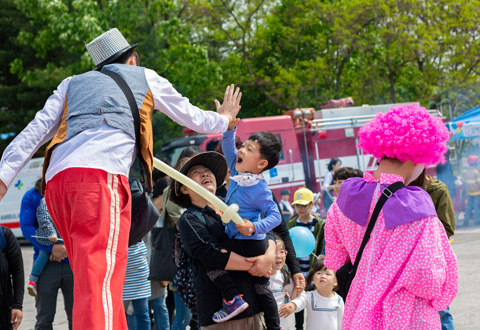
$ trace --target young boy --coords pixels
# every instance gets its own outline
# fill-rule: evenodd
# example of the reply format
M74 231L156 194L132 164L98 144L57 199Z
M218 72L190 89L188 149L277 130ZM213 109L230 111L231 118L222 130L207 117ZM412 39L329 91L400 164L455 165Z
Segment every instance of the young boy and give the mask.
M358 169L354 169L350 167L343 167L339 169L333 174L334 190L335 196L338 197L339 195L341 186L344 181L351 177L363 177L363 173L362 171Z
M236 224L230 221L226 226L226 232L230 239L239 241L232 244L248 245L253 255L260 255L265 253L268 244L265 239L265 234L280 224L281 216L272 198L272 194L262 174L266 170L275 167L279 161L282 149L280 144L274 135L268 132L253 133L238 151L235 147L235 135L236 127L230 127L223 135L222 150L232 175L226 197L226 204L236 203L239 207L239 214L244 220L246 224ZM224 298L223 306L213 317L214 322L223 322L240 313L248 307L230 277L229 273L225 271L211 270L209 276ZM268 278L260 277L255 277L255 288L264 314L268 329L276 329L279 323L277 305L272 293L269 289L269 283Z

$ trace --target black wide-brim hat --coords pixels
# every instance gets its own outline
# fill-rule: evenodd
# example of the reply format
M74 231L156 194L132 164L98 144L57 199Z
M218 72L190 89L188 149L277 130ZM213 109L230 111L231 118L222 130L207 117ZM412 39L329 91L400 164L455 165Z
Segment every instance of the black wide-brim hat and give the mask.
M186 175L189 170L193 167L197 165L202 165L209 169L214 175L216 180L217 188L219 188L224 183L227 172L228 166L224 156L217 152L211 151L197 154L183 161L178 170L182 174ZM179 181L175 181L175 194L178 196L180 189L182 185Z
M114 61L126 52L137 47L139 44L130 45L121 33L116 27L105 32L96 38L86 45L87 50L95 64L96 70L100 70L103 66L108 64Z

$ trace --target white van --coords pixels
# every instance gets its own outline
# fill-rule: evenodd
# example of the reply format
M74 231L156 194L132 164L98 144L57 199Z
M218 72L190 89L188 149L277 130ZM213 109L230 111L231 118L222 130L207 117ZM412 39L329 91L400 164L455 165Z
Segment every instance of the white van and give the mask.
M22 237L19 220L21 203L24 193L35 186L35 182L42 176L42 173L44 158L34 158L29 161L16 177L12 183L3 199L0 202L0 225L8 227L12 230L17 237Z

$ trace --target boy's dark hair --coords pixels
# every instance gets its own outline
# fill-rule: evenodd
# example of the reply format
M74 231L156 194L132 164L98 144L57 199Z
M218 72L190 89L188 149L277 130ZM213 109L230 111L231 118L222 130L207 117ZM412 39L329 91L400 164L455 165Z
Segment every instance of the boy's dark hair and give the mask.
M310 291L315 290L315 286L313 282L313 278L315 274L319 271L328 269L324 264L323 262L316 261L314 265L310 270L305 280L306 286L305 291ZM334 291L338 290L338 286L334 286L333 291Z
M169 184L169 180L170 181L168 177L162 177L155 182L153 189L152 197L155 198L159 196L162 196L165 189Z
M343 167L339 169L333 174L333 180L345 180L351 177L363 177L363 172L359 170L351 168L352 167Z
M161 171L156 168L153 168L152 175L152 180L154 183L163 178L167 176L166 175L165 173Z
M115 63L126 64L128 60L132 55L135 56L136 60L137 66L139 66L139 58L138 53L134 50L136 49L130 49L118 57L117 59L110 63L111 64Z
M362 177L363 179L364 173L359 169L354 169L354 173L356 174L356 177Z
M260 146L260 154L262 158L268 161L268 165L264 169L264 171L272 168L276 166L279 162L282 150L282 145L272 133L265 131L260 131L262 132L257 132L251 135L247 140L256 141Z
M331 171L333 170L333 166L337 164L340 160L339 158L332 158L327 166L327 168L330 172Z

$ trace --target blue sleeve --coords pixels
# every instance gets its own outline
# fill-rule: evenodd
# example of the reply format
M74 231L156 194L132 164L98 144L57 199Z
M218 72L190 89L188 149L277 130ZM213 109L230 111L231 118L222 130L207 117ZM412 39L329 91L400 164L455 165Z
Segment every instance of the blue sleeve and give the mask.
M266 234L281 223L282 219L280 213L276 204L272 198L272 194L266 183L264 183L260 193L257 194L256 198L252 200L261 212L265 217L257 222L254 222L255 230L255 235L262 234Z
M237 150L235 146L235 137L236 127L232 130L228 130L223 133L222 142L222 151L225 157L230 170L232 176L238 174L238 173L235 169L236 162L237 160Z
M22 232L23 236L36 248L40 250L44 250L51 253L52 249L52 246L47 247L37 242L37 240L33 237L38 227L38 223L36 217L36 211L40 203L41 197L36 191L32 189L32 190L26 192L22 199L20 213L20 225ZM38 196L34 195L38 194Z

